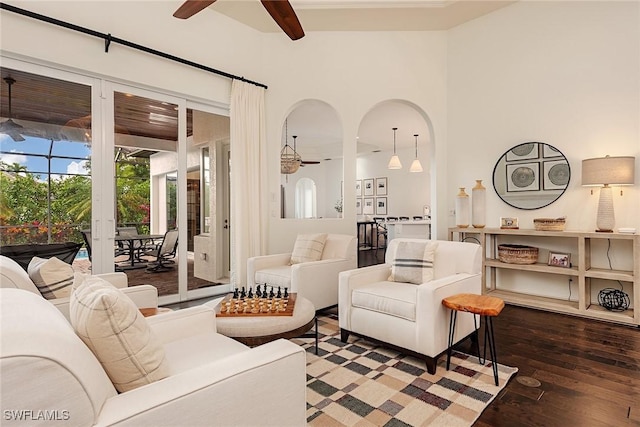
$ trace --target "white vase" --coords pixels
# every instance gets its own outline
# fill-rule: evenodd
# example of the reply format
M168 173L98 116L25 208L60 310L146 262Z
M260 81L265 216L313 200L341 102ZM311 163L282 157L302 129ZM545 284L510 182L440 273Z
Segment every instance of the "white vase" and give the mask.
M460 187L460 192L457 194L455 204L456 226L461 228L465 228L469 227L470 219L470 203L468 194L465 191L465 187Z
M484 228L486 225L486 188L482 184L482 180L476 180L476 185L472 189L472 197L471 201L472 207L472 220L471 222L474 228Z

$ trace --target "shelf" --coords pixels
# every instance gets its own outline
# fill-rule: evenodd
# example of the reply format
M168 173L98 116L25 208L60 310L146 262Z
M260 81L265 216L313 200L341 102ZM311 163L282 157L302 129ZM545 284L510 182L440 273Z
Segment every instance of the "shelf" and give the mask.
M530 229L464 228L455 227L449 229L449 240L464 240L467 236L475 236L480 244L484 246L484 254L482 275L484 287L483 292L500 298L510 304L635 326L640 326L640 235L634 234L587 232L575 231L539 231ZM573 267L569 268L551 266L545 263L523 264L515 264L505 263L497 259L497 247L502 242L513 242L514 240L523 242L532 241L544 251L558 246L571 247ZM631 308L621 312L610 311L593 302L592 296L593 286L592 279L631 283L631 306L638 309ZM577 282L576 301L570 301L558 296L540 296L527 293L527 288L516 291L504 289L500 282L506 281L506 285L525 277L525 281L558 283L551 276L561 277L568 276ZM592 259L601 258L605 256L602 244L593 243L616 239L625 256L630 255L632 266L630 270L614 270L602 268L592 268ZM498 272L507 270L512 271L510 275L503 275ZM553 295L559 295L555 288L548 288ZM531 273L528 278L517 272Z
M606 269L590 268L585 273L586 278L595 278L609 280L616 280L628 282L633 282L634 276L632 271L610 270Z
M550 266L542 263L528 264L512 264L493 259L485 259L485 267L492 267L517 270L522 271L530 271L548 273L572 276L577 276L579 275L577 267L566 268Z

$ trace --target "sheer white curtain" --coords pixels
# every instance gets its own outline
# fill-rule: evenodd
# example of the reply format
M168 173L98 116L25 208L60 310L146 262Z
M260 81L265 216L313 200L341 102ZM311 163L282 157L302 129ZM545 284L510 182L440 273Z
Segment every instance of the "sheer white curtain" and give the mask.
M266 152L266 143L264 101L265 88L233 79L231 91L230 113L231 181L231 283L237 286L254 285L246 283L246 262L249 257L265 254L266 245L266 213L263 208L267 199Z

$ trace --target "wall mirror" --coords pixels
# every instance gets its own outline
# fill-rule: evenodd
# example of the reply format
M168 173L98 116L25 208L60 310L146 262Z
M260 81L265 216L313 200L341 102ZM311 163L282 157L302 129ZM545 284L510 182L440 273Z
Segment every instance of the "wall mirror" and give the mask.
M570 166L568 161L561 151L549 144L538 142L526 142L513 147L503 154L496 163L493 173L493 185L497 194L505 203L520 209L530 210L542 208L554 202L565 192L570 180Z
M337 218L342 216L343 180L343 132L341 122L335 109L325 102L318 100L304 100L295 106L282 125L282 140L280 146L281 182L281 218L311 219L316 218ZM299 160L293 167L286 162L293 157Z

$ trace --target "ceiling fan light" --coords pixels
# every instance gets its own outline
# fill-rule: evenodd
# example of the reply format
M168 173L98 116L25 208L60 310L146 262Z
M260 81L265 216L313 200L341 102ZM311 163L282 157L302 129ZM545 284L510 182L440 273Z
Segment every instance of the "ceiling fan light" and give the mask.
M402 169L402 165L400 160L398 156L395 153L391 158L388 164L388 169Z
M423 172L423 168L418 158L414 159L410 167L410 172L419 173L419 172Z

